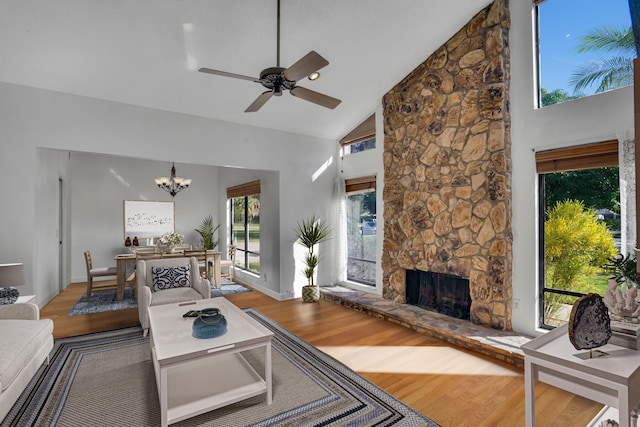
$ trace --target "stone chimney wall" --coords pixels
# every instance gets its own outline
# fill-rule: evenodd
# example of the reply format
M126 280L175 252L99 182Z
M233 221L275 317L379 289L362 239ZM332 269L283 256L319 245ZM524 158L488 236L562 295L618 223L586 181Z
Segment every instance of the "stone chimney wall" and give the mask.
M507 0L495 0L423 63L383 97L384 131L384 200L383 298L405 303L405 271L415 269L456 275L469 279L472 302L471 322L503 330L511 330L511 285L512 251L510 125L509 102L509 51L508 40L510 20Z

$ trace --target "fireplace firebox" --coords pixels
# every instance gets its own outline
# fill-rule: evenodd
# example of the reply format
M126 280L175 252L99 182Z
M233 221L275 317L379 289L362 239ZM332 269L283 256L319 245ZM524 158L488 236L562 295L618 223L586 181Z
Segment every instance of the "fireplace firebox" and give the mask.
M471 297L470 295L469 280L458 276L432 272L427 272L419 270L406 270L406 303L413 305L432 311L448 315L459 319L470 320Z

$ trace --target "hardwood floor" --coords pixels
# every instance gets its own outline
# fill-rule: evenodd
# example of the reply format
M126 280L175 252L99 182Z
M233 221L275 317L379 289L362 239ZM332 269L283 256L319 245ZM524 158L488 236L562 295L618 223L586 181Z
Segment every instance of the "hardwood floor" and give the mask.
M252 307L273 319L294 333L338 359L396 397L445 427L505 427L524 426L524 383L522 371L512 366L451 345L424 334L417 333L401 326L322 300L314 304L305 304L299 300L277 301L259 292L230 295L228 299L241 308ZM66 316L85 291L85 283L74 283L41 310L41 317L54 320L54 336L58 338L139 325L137 309L131 309L71 317ZM536 426L586 426L601 408L599 404L544 384L536 385Z

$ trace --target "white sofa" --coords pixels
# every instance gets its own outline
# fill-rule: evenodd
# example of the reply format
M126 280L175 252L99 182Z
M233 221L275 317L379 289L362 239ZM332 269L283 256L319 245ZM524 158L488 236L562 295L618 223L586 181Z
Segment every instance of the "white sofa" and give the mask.
M0 421L3 420L24 389L43 363L48 362L48 358L53 346L53 322L49 319L39 319L39 310L37 305L29 303L17 303L6 305L0 305Z

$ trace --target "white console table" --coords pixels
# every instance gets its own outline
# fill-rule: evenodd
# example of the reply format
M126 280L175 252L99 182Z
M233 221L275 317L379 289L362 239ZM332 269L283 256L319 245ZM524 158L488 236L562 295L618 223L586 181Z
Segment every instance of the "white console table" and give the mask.
M525 355L525 403L526 427L535 427L534 389L536 380L543 382L595 401L618 409L620 416L619 427L629 427L631 423L631 412L640 400L640 351L609 344L593 350L594 356L597 350L608 354L600 357L586 358L576 356L588 354L590 350L576 350L569 341L567 325L563 325L521 346Z

